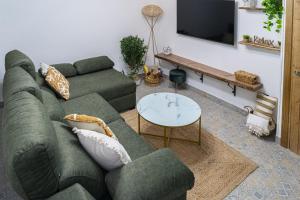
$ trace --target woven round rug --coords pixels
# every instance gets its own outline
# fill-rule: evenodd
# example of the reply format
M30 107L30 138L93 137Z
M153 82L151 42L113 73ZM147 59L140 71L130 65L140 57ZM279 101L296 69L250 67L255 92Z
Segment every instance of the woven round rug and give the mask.
M193 171L195 178L195 183L193 188L188 193L188 200L219 200L223 199L232 191L249 175L257 168L257 165L252 161L211 134L202 129L201 146L187 142L171 140L169 146L186 165ZM197 140L198 132L198 124L196 123L187 127L173 129L172 134L173 137L181 137L181 138ZM128 124L137 132L138 120L138 116L136 110L132 110L122 114L122 116ZM163 133L163 128L151 124L141 119L141 132L162 135ZM162 138L147 136L143 136L147 142L151 143L154 148L164 148Z

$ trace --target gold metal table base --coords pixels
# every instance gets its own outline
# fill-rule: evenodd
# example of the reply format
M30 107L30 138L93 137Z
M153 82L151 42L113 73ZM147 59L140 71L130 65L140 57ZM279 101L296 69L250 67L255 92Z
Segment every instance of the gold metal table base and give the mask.
M197 141L186 139L182 138L170 137L173 128L181 128L179 127L171 127L158 125L151 122L145 119L138 113L138 134L140 135L144 135L156 137L163 138L164 140L164 145L165 147L169 146L169 144L170 140L174 140L188 142L195 143L199 145L201 145L201 115L200 118L198 120L188 125L185 125L187 126L191 125L198 121L199 123L198 128L199 126L198 134L199 134L198 138L199 137ZM163 128L164 130L164 135L156 135L148 133L142 133L141 130L141 126L140 122L142 117L145 121L146 121L150 123L158 126ZM170 129L170 133L168 136L167 131L169 129ZM186 126L181 126L181 127L185 127Z

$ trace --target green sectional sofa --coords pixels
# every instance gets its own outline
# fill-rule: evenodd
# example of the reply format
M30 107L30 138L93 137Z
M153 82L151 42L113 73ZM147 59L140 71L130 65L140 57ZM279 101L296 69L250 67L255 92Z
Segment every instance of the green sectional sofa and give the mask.
M93 199L104 200L108 199L123 200L185 200L187 191L193 187L194 181L193 173L181 162L177 158L171 150L167 149L156 150L146 142L127 125L119 113L134 108L136 103L136 84L125 76L113 69L113 63L108 57L100 57L79 61L72 64L53 65L66 76L70 83L70 90L71 98L67 101L60 99L47 85L44 80L36 70L32 61L24 54L17 50L7 53L5 60L5 67L6 71L3 84L4 111L1 138L3 149L3 156L8 179L13 187L22 198L31 200L50 199ZM63 119L65 115L74 113L92 115L103 119L117 136L120 142L125 148L133 161L129 164L113 171L107 172L94 162L81 146L76 136L72 133L71 129Z

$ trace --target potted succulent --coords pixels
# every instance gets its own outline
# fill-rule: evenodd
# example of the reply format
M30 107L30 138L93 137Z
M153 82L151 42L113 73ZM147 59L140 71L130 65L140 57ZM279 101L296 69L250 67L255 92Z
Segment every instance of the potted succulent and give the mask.
M147 50L147 46L145 45L144 44L144 40L140 38L137 36L130 36L123 38L121 41L121 53L125 62L128 66L130 70L130 72L129 77L130 77L137 82L137 85L140 81L140 79L138 75L141 69L144 64L144 57Z
M243 35L243 42L250 43L248 42L252 42L250 40L250 36L248 35Z

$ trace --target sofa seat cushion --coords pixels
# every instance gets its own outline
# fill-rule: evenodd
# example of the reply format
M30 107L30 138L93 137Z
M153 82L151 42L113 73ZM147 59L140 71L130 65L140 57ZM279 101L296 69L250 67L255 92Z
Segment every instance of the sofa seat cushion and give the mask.
M92 116L97 117L101 119L106 123L109 123L116 120L121 118L120 114L102 97L98 94L97 93L93 93L81 97L75 98L65 102L62 102L61 104L66 114L66 115L73 114L83 114Z
M106 187L104 181L105 172L88 154L82 147L76 135L72 133L72 131L70 127L63 123L55 121L52 121L57 136L58 142L59 154L60 162L58 163L58 167L60 171L59 188L61 190L69 187L78 182L81 185L91 194L97 199L99 199L106 194Z
M68 78L70 85L70 99L74 98L88 94L93 93L98 93L102 96L108 101L113 99L133 93L135 93L136 89L136 85L134 81L125 76L121 73L113 69L105 70L93 73Z
M58 121L64 121L63 119L65 115L64 109L63 108L61 104L56 97L56 96L49 92L45 90L41 89L42 100L48 114L51 120Z
M129 127L123 119L119 119L119 120L113 122L109 124L108 125L115 134L117 137L119 141L124 147L131 158L133 160L134 160L141 157L153 152L154 148L148 143L131 128Z

